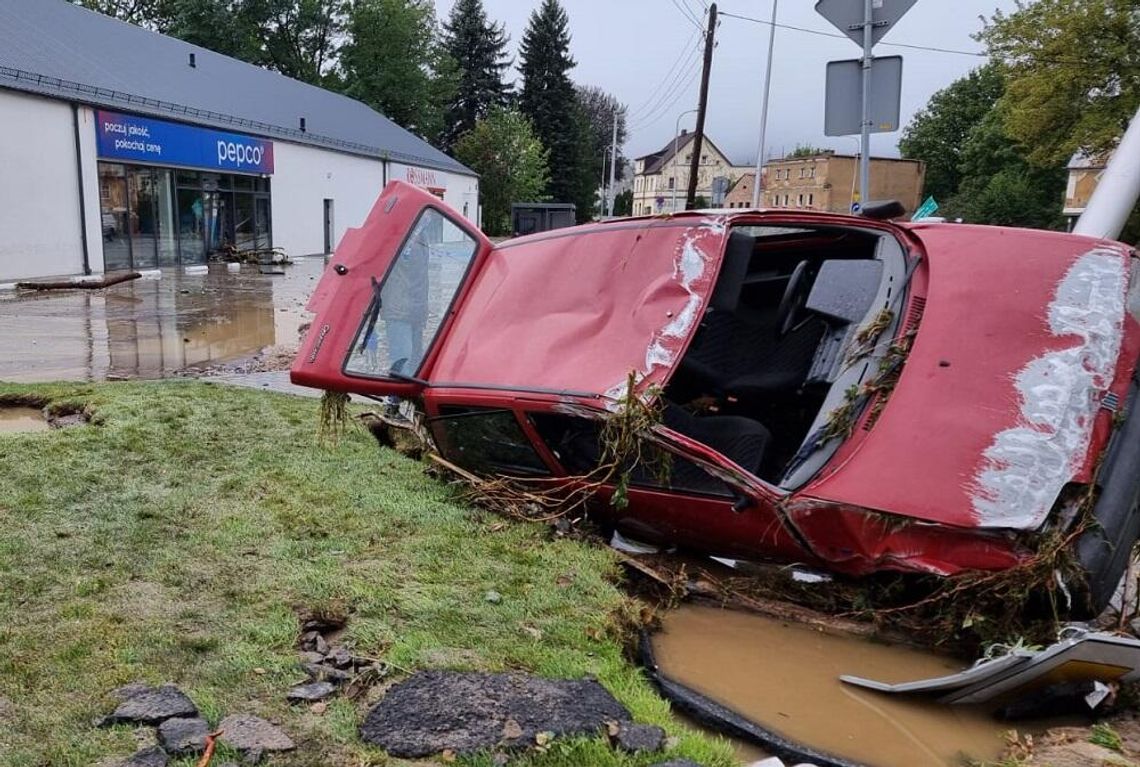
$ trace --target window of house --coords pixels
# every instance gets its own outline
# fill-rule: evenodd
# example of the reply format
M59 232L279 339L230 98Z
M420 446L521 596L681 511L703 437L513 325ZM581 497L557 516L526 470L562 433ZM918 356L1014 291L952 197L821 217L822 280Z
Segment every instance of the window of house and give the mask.
M809 177L811 178L815 178L816 173L816 169L814 166L809 169Z
M802 178L806 178L806 173L807 169L805 167L801 167L799 170L799 176L802 180Z
M702 154L701 157L701 161L700 161L702 164L707 163L707 154Z
M797 204L799 207L803 207L804 203L804 197L803 193L798 195L798 200Z
M642 460L629 473L630 486L661 489L730 498L734 496L733 490L725 482L710 474L694 462L671 453L651 443L643 443L642 448ZM596 469L601 458L600 435L601 422L580 417L546 413L531 413L530 419L547 446L570 475L575 476L586 475Z
M810 207L814 205L814 195L811 193L809 193L808 198L808 206Z
M674 177L670 177L668 181L668 187L671 191L674 188L675 184L675 179Z
M445 456L461 467L478 474L498 473L512 475L548 475L549 471L522 429L514 413L510 410L459 406L442 407L440 415L430 420L433 435Z

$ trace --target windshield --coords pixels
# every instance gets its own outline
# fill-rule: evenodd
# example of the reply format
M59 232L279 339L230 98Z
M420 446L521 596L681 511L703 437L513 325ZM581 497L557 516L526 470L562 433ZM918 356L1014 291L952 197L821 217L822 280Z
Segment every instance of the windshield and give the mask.
M373 298L366 311L344 367L345 374L382 378L414 376L419 369L463 281L477 249L476 240L438 210L428 207L421 213L386 275L372 275Z

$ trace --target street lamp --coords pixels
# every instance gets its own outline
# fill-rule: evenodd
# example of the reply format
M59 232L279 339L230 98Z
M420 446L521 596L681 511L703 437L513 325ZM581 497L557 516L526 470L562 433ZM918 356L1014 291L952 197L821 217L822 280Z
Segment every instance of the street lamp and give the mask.
M671 200L671 213L676 213L676 196L678 184L678 180L676 176L677 163L678 145L680 126L679 128L680 121L685 115L695 113L699 111L695 108L685 111L678 115L675 125L672 168L673 174L672 178L673 182Z
M778 0L773 0L765 81L762 102L762 110L758 154L753 185L752 208L760 208L760 198L761 180L764 162L764 156L771 80L778 4Z

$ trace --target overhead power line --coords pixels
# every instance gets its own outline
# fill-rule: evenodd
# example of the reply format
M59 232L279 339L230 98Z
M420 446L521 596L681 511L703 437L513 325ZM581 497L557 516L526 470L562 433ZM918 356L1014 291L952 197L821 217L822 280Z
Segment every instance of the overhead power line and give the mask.
M697 30L703 32L703 30L699 18L695 16L686 4L684 4L683 0L671 0L672 3L677 10L684 16L687 21L695 26Z
M635 127L641 127L651 124L660 118L663 112L669 108L685 90L695 77L700 68L700 58L699 53L704 47L699 43L690 49L682 67L678 69L669 84L657 99L635 122Z
M721 11L720 15L756 23L818 36L841 39L849 39L846 35L810 28L787 24L778 22L774 24L770 21L742 15ZM912 44L883 41L879 45L905 48L919 50L984 58L988 56L986 52L970 51Z
M627 115L627 120L632 121L642 114L646 112L648 107L653 104L662 90L674 75L678 68L687 57L691 58L693 52L692 47L696 39L699 47L699 37L700 30L694 30L685 44L681 47L678 55L671 66L647 98Z

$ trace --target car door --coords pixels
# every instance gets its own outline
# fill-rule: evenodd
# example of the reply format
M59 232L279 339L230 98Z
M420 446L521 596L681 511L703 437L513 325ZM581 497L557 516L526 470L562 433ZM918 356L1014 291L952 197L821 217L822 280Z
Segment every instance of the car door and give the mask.
M361 228L347 230L307 307L315 316L291 370L291 380L296 384L329 390L410 397L420 392L467 285L492 248L491 241L436 197L406 183L394 181L386 187Z

